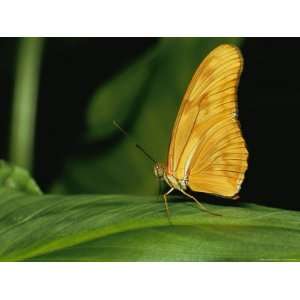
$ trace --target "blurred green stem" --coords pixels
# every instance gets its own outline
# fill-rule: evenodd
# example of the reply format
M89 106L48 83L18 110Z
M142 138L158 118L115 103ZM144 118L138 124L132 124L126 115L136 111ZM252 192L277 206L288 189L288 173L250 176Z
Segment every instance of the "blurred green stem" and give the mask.
M13 102L11 123L10 158L11 162L23 167L30 171L31 171L33 162L33 150L35 130L36 111L38 94L39 80L40 65L44 40L43 38L20 38L17 60Z

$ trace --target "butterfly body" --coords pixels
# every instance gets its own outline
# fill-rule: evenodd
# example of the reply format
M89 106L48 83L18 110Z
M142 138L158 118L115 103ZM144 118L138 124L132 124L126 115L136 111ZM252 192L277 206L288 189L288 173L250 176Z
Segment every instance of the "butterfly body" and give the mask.
M237 104L237 89L243 66L243 58L238 48L231 45L223 44L211 51L197 69L184 96L173 128L166 167L158 162L154 167L154 172L157 177L164 180L172 188L164 196L166 208L168 213L167 197L174 189L179 190L185 195L191 198L204 209L201 203L193 196L187 193L188 188L194 191L207 193L229 198L236 199L246 172L248 155L246 144L242 136L239 122L237 118L238 113Z
M164 180L170 187L181 191L182 190L186 190L187 188L188 183L188 179L186 178L181 179L177 179L174 175L170 174L168 174L167 169L165 166L160 163L158 163L154 165L154 172L155 176L159 178L160 180Z

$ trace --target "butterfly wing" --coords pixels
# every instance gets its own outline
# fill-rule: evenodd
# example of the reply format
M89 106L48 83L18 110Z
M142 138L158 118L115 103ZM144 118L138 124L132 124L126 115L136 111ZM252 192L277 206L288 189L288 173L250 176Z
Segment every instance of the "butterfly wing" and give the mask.
M189 186L192 190L215 194L227 197L232 197L238 193L247 167L248 152L242 135L237 117L237 88L243 65L243 58L238 48L234 46L225 44L217 47L208 55L197 69L185 94L173 129L171 141L169 149L167 171L178 179L187 179Z

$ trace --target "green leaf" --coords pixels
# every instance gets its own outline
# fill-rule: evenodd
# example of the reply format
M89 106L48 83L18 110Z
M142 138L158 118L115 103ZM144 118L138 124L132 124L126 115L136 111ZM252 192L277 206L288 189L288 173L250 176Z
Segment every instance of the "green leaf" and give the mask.
M137 99L144 94L151 81L151 77L154 72L154 62L158 48L157 47L150 50L135 63L107 82L104 86L97 90L91 100L91 102L87 112L87 132L88 140L98 139L100 137L106 137L114 133L115 129L112 125L112 120L116 119L120 122L124 122L128 116L132 113L132 109L136 104L138 106Z
M6 161L0 160L0 188L5 188L13 190L19 191L30 194L35 194L39 195L43 193L41 191L40 189L36 183L30 176L29 172L22 168L5 162Z
M240 38L161 38L157 45L125 70L99 88L92 99L87 115L87 127L86 140L99 141L94 155L73 158L66 163L63 176L57 182L54 189L55 192L71 193L105 193L153 194L157 192L157 183L152 174L153 164L140 151L135 148L131 140L122 136L112 124L113 120L119 121L135 140L145 148L156 160L165 162L172 128L182 97L196 68L203 59L213 48L222 43L232 43L238 45L242 42Z
M300 214L296 212L253 205L244 205L240 207L225 207L213 205L205 205L213 212L222 213L222 217L213 216L202 211L192 202L184 201L182 197L171 197L169 202L171 213L171 225L166 217L162 201L153 197L112 195L106 196L88 195L66 196L50 195L46 196L28 195L1 188L0 193L0 260L5 261L25 260L34 261L258 261L287 261L300 260Z

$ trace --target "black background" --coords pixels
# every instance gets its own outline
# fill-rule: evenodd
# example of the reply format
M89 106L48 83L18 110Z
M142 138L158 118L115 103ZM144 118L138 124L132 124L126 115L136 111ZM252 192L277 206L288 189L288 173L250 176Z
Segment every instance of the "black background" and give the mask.
M261 204L300 210L300 200L297 192L300 185L298 172L299 160L299 148L298 144L300 113L298 106L300 99L300 38L246 38L241 49L244 56L245 66L240 83L239 94L239 116L250 154L249 167L241 192L241 199L252 202L257 198ZM41 73L35 152L34 176L43 189L47 188L61 171L65 157L76 151L76 142L84 129L83 111L96 87L131 62L134 58L156 42L156 38L56 38L51 38L46 41ZM8 144L10 115L17 44L17 39L1 38L0 43L0 155L1 159L8 159ZM71 114L69 103L66 99L72 99Z

